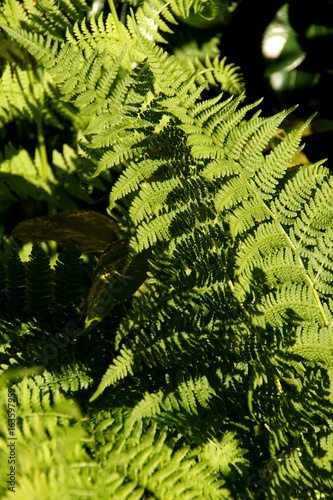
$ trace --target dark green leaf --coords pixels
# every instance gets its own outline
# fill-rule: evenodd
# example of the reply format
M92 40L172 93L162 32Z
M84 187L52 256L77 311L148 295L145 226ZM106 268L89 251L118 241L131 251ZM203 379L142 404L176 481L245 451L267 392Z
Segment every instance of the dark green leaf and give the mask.
M121 303L137 291L146 278L146 274L148 267L148 252L142 252L133 259L127 268L126 263L129 251L129 245L127 240L114 242L100 258L96 267L92 286L89 293L87 301L87 311L84 334L88 331L105 317L117 303Z
M39 217L27 220L20 223L13 229L12 235L24 241L28 241L32 239L38 242L44 241L53 240L62 245L68 240L73 241L78 248L84 253L93 252L102 252L107 249L110 243L117 241L119 237L117 226L109 217L94 211L85 211L73 210L54 215Z

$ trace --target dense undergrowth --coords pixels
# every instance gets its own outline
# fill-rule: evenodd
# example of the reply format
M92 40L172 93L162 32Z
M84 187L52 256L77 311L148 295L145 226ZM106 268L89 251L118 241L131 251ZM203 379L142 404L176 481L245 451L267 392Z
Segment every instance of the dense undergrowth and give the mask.
M303 159L301 139L308 122L284 135L280 130L291 109L264 118L259 104L246 101L240 70L221 57L216 40L187 52L171 51L165 40L177 36L178 22L196 15L207 21L218 19L218 7L212 2L126 2L106 16L93 16L83 0L5 1L0 14L1 44L0 118L3 147L0 158L0 196L4 213L15 221L3 241L0 271L1 315L1 471L10 472L8 439L16 438L15 485L0 481L2 498L10 498L14 487L16 499L101 498L124 499L329 498L332 490L333 433L332 426L333 329L332 325L333 233L332 175L322 160L313 164ZM9 393L15 402L15 432L8 424ZM13 213L25 213L20 221Z

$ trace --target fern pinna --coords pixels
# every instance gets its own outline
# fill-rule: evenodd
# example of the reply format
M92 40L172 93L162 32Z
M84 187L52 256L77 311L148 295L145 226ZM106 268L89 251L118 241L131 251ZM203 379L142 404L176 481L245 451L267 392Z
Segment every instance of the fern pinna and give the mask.
M293 164L306 124L292 131L272 150L269 143L291 110L263 118L257 104L243 104L245 95L204 98L208 80L199 63L183 65L158 45L184 3L162 5L155 1L141 5L121 24L114 11L105 19L80 20L68 28L66 40L34 18L42 35L29 30L29 16L16 24L2 18L0 27L40 62L46 77L63 103L76 110L78 137L76 164L81 178L87 185L114 172L108 212L119 223L120 239L112 242L97 265L85 325L82 320L62 360L72 374L76 360L82 362L80 370L95 381L73 391L86 415L72 417L70 400L61 400L70 414L63 417L82 439L75 449L55 416L29 422L33 431L24 422L26 395L34 391L34 412L40 409L38 388L47 386L40 400L46 415L52 392L50 375L44 383L37 375L16 384L22 399L22 435L34 436L35 428L52 426L52 432L44 432L40 440L54 446L60 440L68 450L68 457L56 454L55 467L62 473L57 492L66 484L68 464L79 465L69 483L72 493L79 486L83 495L101 498L258 498L304 498L313 492L329 498L332 487L332 264L332 176L323 162L307 165ZM98 289L106 290L115 274L124 281L131 276L136 284L100 313ZM57 327L70 316L79 296L69 309L57 293ZM44 480L30 479L29 488L39 493L53 482L50 462ZM14 300L11 290L22 277L20 264L12 257L13 274L7 285L7 296ZM230 68L223 89L241 90ZM8 366L11 336L4 338L3 352ZM148 263L148 276L142 286L138 271ZM60 264L55 284L67 283ZM223 67L207 60L207 74ZM26 477L32 477L38 466L31 465ZM19 489L22 499L27 483L23 482ZM27 311L33 313L33 293ZM61 398L56 388L54 407ZM152 31L149 16L159 28ZM42 316L33 328L41 329ZM5 370L3 381L12 380Z

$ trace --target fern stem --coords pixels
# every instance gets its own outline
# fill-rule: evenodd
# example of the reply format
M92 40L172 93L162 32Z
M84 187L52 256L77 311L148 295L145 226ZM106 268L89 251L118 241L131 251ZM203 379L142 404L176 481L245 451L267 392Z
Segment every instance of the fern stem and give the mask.
M41 160L42 172L43 177L46 181L50 176L51 169L49 163L48 164L47 152L43 130L41 115L39 113L35 118L36 123L37 131L38 146ZM53 178L53 173L52 176Z
M37 134L38 149L40 154L40 158L42 171L42 176L44 180L50 179L54 182L54 177L48 161L45 140L42 123L42 117L41 112L36 106L36 109L32 110L34 119L36 124ZM23 49L26 66L26 69L31 89L32 93L35 82L35 78L31 62L27 50ZM17 78L19 82L19 76L17 73Z
M108 2L112 16L114 20L117 31L118 32L120 41L122 42L124 46L126 45L122 32L121 23L118 17L118 15L113 0L108 0ZM130 58L128 52L125 56L125 58L127 62L127 68L130 73L132 71L132 67Z
M253 389L249 389L248 392L248 399L247 397L248 407L251 414L253 413Z
M161 12L165 9L169 7L171 4L171 2L167 2L163 4L161 8L157 11L158 16L160 16Z
M121 40L123 40L121 31L120 22L118 16L113 0L108 0L108 5L109 3L110 10L114 19L115 24L119 35Z

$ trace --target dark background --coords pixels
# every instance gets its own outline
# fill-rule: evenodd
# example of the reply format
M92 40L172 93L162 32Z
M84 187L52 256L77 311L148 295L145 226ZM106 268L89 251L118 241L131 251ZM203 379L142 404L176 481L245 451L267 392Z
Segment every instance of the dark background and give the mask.
M227 61L240 67L244 77L247 99L251 102L264 97L261 105L264 115L271 115L282 109L297 104L298 108L292 114L286 128L294 126L302 119L306 119L314 113L317 113L308 136L304 138L306 145L306 154L312 162L325 158L330 158L333 136L333 0L319 0L312 2L305 0L292 0L288 2L277 0L239 0L235 2L224 0L216 1L218 12L218 19L198 28L199 21L194 21L190 27L185 22L178 43L184 43L184 38L195 39L199 46L215 35L220 37L221 56L227 56ZM280 56L274 60L269 60L263 56L263 37L268 27L276 18L276 14L283 6L287 15L291 33ZM276 69L280 69L284 79L283 85L278 89L272 87L268 75ZM177 37L173 36L170 40L171 44L177 45ZM297 64L301 52L304 60ZM332 160L326 165L333 168Z

